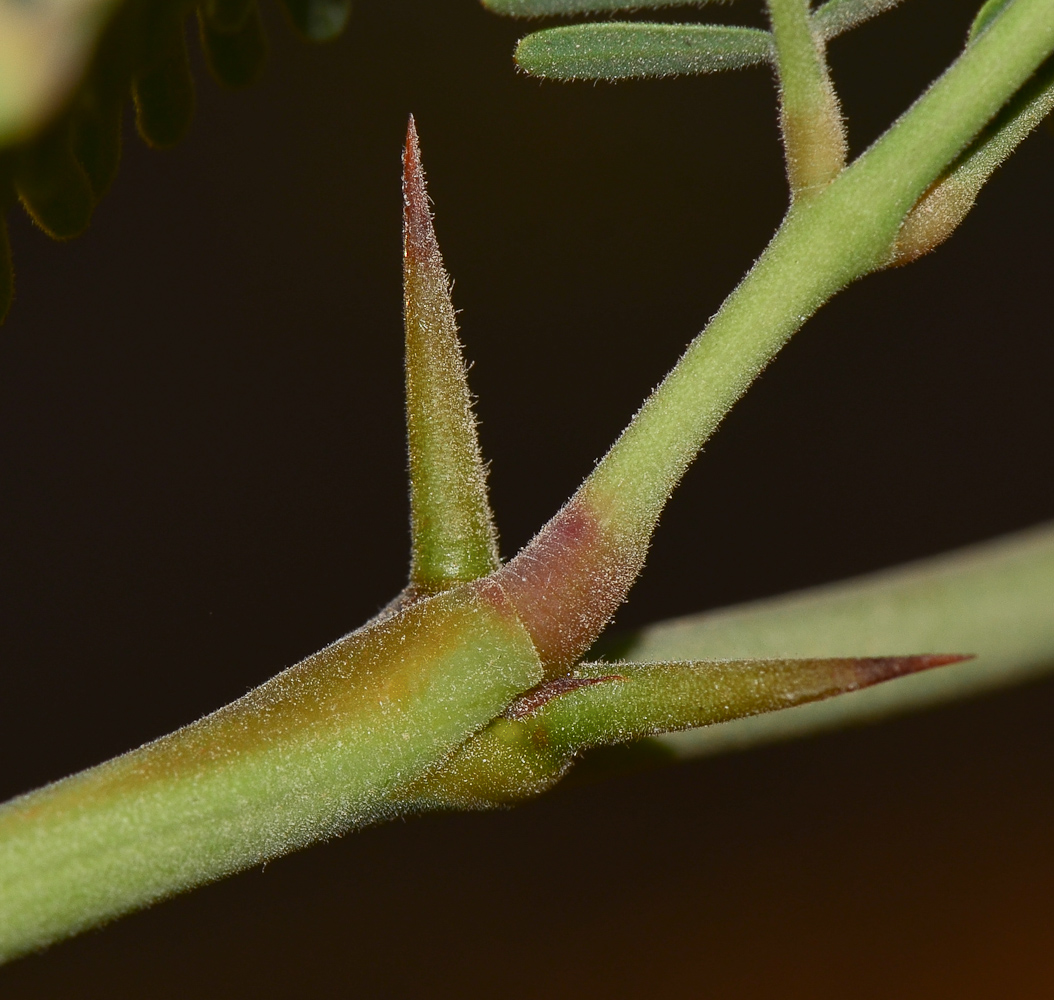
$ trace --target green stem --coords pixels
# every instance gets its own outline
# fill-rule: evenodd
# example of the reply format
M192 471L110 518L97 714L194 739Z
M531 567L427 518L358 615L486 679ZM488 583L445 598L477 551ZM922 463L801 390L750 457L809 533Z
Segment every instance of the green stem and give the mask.
M424 600L379 623L351 634L217 713L145 748L0 806L0 958L12 956L132 908L396 810L406 788L501 713L514 698L569 667L594 638L633 581L662 504L700 446L778 348L826 298L885 259L903 218L928 187L1054 49L1054 0L1016 0L873 148L817 195L795 207L758 263L572 500L519 556L489 578ZM562 564L548 557L562 549L573 555Z
M678 481L725 415L794 332L833 294L886 262L905 217L925 191L1023 84L1054 48L1054 0L1017 0L869 150L819 193L796 204L756 264L654 392L572 499L496 577L521 617L550 676L562 674L592 645L628 592L641 568L660 512Z
M542 679L537 656L497 587L480 582L417 603L383 623L354 632L212 715L135 751L0 806L0 962L140 906L390 814L401 786L422 774L502 711L510 701Z
M846 140L838 101L826 64L823 37L812 28L808 0L768 0L780 90L780 121L792 198L809 197L821 191L843 169L846 159Z
M670 492L700 449L739 398L787 340L834 293L881 264L896 239L901 222L922 194L1054 49L1054 0L1018 0L975 44L969 48L881 138L814 199L793 209L755 266L637 414L579 491L605 508L609 520L628 534L649 535Z

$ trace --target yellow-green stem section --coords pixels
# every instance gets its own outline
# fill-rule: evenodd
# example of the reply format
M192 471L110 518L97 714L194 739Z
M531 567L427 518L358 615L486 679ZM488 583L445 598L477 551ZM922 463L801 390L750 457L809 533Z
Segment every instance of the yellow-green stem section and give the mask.
M386 622L354 632L210 716L128 754L0 806L0 961L152 902L390 813L396 789L433 765L543 677L532 645L495 586L477 583L419 603Z
M808 0L768 0L780 88L780 122L785 150L787 171L792 197L808 197L823 189L845 166L846 144L839 104L827 68L822 37L812 27Z

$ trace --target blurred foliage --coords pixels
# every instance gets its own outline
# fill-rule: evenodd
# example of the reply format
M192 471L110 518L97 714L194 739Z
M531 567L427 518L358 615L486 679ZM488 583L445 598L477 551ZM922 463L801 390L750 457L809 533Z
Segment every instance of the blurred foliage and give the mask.
M3 211L18 199L36 224L54 239L67 240L85 231L95 207L114 181L120 160L122 118L129 101L134 102L137 131L151 148L171 148L186 134L194 115L195 89L187 47L188 20L194 22L208 69L220 84L237 89L258 80L267 58L267 41L256 0L133 0L120 5L113 0L31 0L0 7L0 204ZM338 37L351 15L351 0L283 0L288 19L307 40L322 42ZM0 321L7 314L14 287L7 226L0 217Z

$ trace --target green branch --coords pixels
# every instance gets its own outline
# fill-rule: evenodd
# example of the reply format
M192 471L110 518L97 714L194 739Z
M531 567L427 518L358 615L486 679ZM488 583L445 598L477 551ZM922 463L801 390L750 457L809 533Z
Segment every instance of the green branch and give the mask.
M400 786L421 775L503 711L512 700L543 678L528 638L494 585L474 584L417 603L385 621L354 632L210 716L135 751L0 806L0 961L146 904L390 814Z
M839 105L826 63L823 38L812 27L809 10L809 0L768 0L780 87L780 126L784 144L788 177L793 198L813 196L824 188L844 168L846 157L846 141Z
M627 533L649 533L676 482L727 413L778 350L832 294L882 264L895 240L903 219L922 194L1031 75L1054 47L1054 0L1020 0L948 69L894 126L819 195L790 214L757 263L634 418L579 492L600 497L609 510L608 516Z
M819 193L795 206L754 267L644 405L572 499L517 557L495 574L528 631L548 671L563 673L588 649L627 594L641 568L660 512L685 470L737 400L788 339L833 294L886 262L904 218L929 186L1025 82L1054 48L1054 0L1016 0L1015 4L931 86L927 92L871 148Z
M412 604L354 632L212 715L141 749L0 806L0 958L10 957L133 908L405 808L407 787L430 777L497 719L514 715L528 693L576 681L575 663L601 631L637 575L662 505L698 449L780 346L829 296L886 260L906 214L1054 50L1054 0L1014 0L936 83L865 155L792 211L762 257L576 494L517 557L488 576ZM616 687L595 683L552 699L554 714L601 697L619 698ZM642 717L597 715L629 728L664 723ZM639 678L657 684L662 672Z

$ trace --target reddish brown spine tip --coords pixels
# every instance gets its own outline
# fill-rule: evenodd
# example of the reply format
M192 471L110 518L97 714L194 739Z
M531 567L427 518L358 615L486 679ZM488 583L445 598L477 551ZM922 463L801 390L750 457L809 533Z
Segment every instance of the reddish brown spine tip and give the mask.
M576 689L601 683L625 680L621 675L614 674L600 677L577 678L573 677L563 677L544 682L515 700L503 713L503 717L512 720L520 720L536 712L553 699Z
M433 228L420 152L419 142L414 119L411 114L408 123L407 134L403 154L404 247L404 253L410 263L421 264L438 252Z
M854 671L857 681L862 688L900 677L935 668L974 659L974 654L923 654L911 656L868 658L859 658L852 661Z

